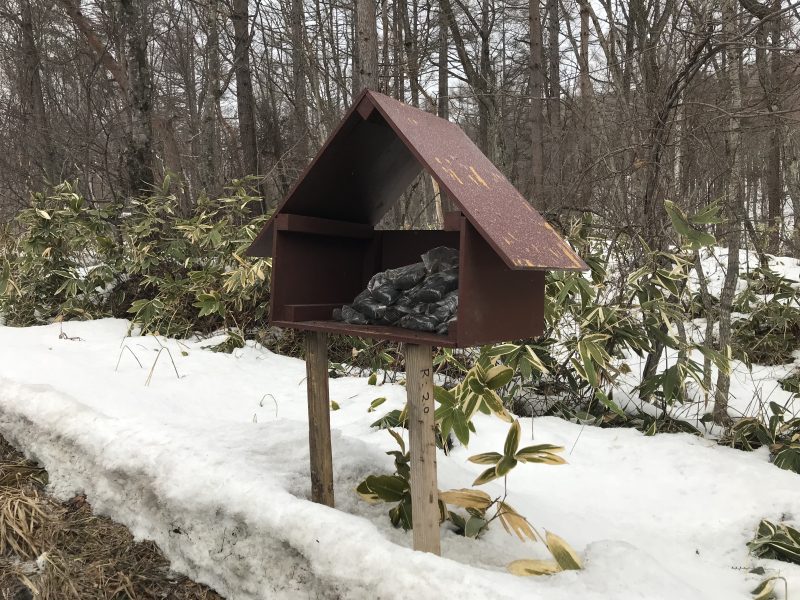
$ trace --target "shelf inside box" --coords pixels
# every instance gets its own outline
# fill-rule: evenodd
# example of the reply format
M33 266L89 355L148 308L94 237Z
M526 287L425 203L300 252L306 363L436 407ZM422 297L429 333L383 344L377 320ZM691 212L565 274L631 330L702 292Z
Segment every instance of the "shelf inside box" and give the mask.
M341 307L344 303L338 302L336 303L300 304L291 304L285 306L285 310L286 320L292 322L318 320L327 320L331 318L334 310Z
M417 331L398 327L374 325L357 325L330 320L286 321L275 321L271 322L273 326L312 331L318 331L341 335L350 335L358 337L393 341L406 343L425 344L441 347L457 347L457 341L455 328L452 324L448 336L433 333Z
M289 214L278 214L275 219L275 226L278 231L288 231L296 233L301 233L361 239L371 239L374 235L373 227L366 224Z

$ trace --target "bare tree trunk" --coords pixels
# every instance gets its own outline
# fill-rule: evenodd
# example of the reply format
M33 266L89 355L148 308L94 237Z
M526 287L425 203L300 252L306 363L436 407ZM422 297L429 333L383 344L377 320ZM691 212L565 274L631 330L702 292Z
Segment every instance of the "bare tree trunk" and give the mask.
M437 113L440 118L449 119L449 58L448 54L449 48L448 21L443 8L440 2L438 18L439 38L438 61L438 86ZM437 208L440 216L443 220L444 214L455 210L455 205L446 195L436 183L434 187L437 194Z
M248 0L233 0L231 18L234 31L234 67L236 82L236 94L239 132L242 156L242 162L245 172L241 175L260 175L255 112L255 101L252 83L252 75L250 65L250 50L251 44ZM263 210L264 206L257 203L251 203L255 213Z
M769 117L773 122L769 137L765 168L765 190L767 198L768 212L768 251L773 254L778 254L780 250L781 235L783 220L782 208L783 204L783 189L781 167L781 147L779 118L774 116Z
M728 236L728 256L726 266L726 275L720 296L719 311L719 336L718 341L719 351L730 356L731 329L731 314L736 285L738 279L740 242L741 234L738 224L735 220L730 225ZM713 411L714 422L723 425L728 424L731 420L727 410L730 390L730 374L720 368L718 373ZM733 183L731 192L735 194L740 185ZM737 198L731 197L728 201L737 202Z
M118 85L122 97L125 113L125 147L123 153L125 168L124 195L136 194L148 181L152 181L152 173L150 159L152 136L151 125L147 122L142 123L142 110L149 114L150 107L146 93L150 86L146 77L138 83L129 82L132 73L135 76L149 75L146 51L146 35L140 40L141 44L136 48L136 41L120 45L126 48L118 48L118 57L133 51L143 52L145 60L140 66L138 60L134 55L132 66L130 59L117 60L109 51L111 43L106 43L99 37L92 24L81 11L79 2L75 0L59 0L72 22L85 38L89 49L97 63L103 65ZM122 0L122 21L123 29L127 29L128 21L139 14L142 3L131 4L131 0ZM133 120L137 122L140 134L138 138L133 134ZM138 87L138 93L134 99L133 87ZM140 101L140 107L134 107L135 100ZM127 33L135 38L136 31Z
M409 77L411 96L411 105L420 109L420 98L421 88L419 78L419 46L418 5L417 0L412 0L412 10L409 16L408 0L397 0L401 8L404 29L406 33L406 54L409 66ZM413 207L412 211L420 216L415 226L427 229L439 229L443 222L443 214L441 208L440 190L438 184L428 174L423 174L423 185L410 197L410 202Z
M188 142L181 147L181 153L189 156L190 160L186 164L188 174L186 178L185 197L188 198L187 207L192 206L200 188L210 188L206 183L207 179L201 159L204 142L203 137L204 125L202 120L205 95L209 91L208 70L204 73L195 68L197 54L194 42L196 34L194 17L190 17L187 24L176 28L176 37L178 52L183 60L181 77L184 84L186 111L184 124L190 132L196 132L200 135L192 135ZM201 73L205 77L200 79L203 90L198 90L198 80ZM204 20L208 12L208 6L204 12L197 17ZM221 163L221 157L217 156ZM208 32L206 28L206 37Z
M493 22L492 5L490 0L482 0L481 7L480 38L481 42L480 49L480 69L479 74L482 85L478 99L479 103L479 144L482 150L490 160L494 161L497 157L497 106L495 96L495 77L491 59L491 33Z
M490 42L492 24L489 0L483 0L480 25L475 25L481 41L479 70L474 64L467 51L467 46L456 19L450 0L440 0L440 5L443 12L448 21L450 31L452 35L452 41L469 84L476 96L479 112L478 146L493 161L496 149L494 144L497 107L494 86L494 74L491 63Z
M728 254L725 277L719 303L719 351L728 355L731 338L731 313L739 272L739 252L741 245L741 227L744 199L740 169L740 113L742 104L739 68L741 59L740 50L734 45L729 45L725 54L726 62L724 73L728 90L729 105L728 110L729 117L726 138L726 156L730 169L730 176L726 184L725 201L731 219L728 231ZM727 410L730 390L730 374L721 368L718 373L713 412L714 421L719 424L727 424L731 420ZM736 36L737 21L735 0L726 0L723 12L724 30L727 38L732 40Z
M589 52L588 48L589 34L590 9L588 0L580 0L580 47L579 60L581 105L581 154L580 158L581 169L580 204L581 208L589 208L591 204L591 170L593 162L592 152L591 107L592 88L589 70Z
M780 111L779 77L781 45L780 17L771 21L771 33L770 71L769 75L767 99L770 122L769 144L766 165L766 192L768 200L769 232L769 252L776 254L780 252L781 233L783 221L783 187L781 167L781 126L780 117L774 113ZM775 0L772 8L776 10L780 8L781 0Z
M546 0L548 39L548 84L547 103L549 119L549 129L546 141L546 149L547 163L544 178L547 187L548 203L552 207L561 187L561 113L560 56L559 5L558 0Z
M440 3L438 17L439 42L438 57L438 89L437 112L438 116L444 119L449 119L449 82L448 65L449 61L448 56L449 45L448 34L448 22L443 8Z
M398 10L404 35L404 44L406 58L408 67L409 83L412 106L419 107L420 84L419 79L419 71L418 44L416 32L416 19L412 30L412 24L408 9L408 5L407 0L396 0L398 5Z
M126 56L129 86L128 93L130 113L130 138L127 161L129 191L133 193L149 191L154 181L153 167L152 128L152 102L153 98L152 79L147 50L148 38L151 27L147 12L149 7L149 1L121 0L123 23L126 36Z
M394 97L401 101L405 101L405 70L404 47L404 35L401 23L402 19L398 2L393 2L393 47L394 79Z
M787 145L786 169L785 178L787 189L792 205L793 227L792 245L794 258L800 258L800 152L795 136L790 136Z
M358 77L353 79L353 91L355 95L365 88L379 91L378 70L378 51L377 40L376 9L375 0L356 0L356 43L358 50Z
M31 6L29 0L22 0L20 20L22 41L23 84L21 92L21 97L25 106L24 117L27 121L26 126L33 134L33 139L37 150L36 158L44 178L50 183L57 183L58 171L55 162L55 154L48 116L45 106L42 84L40 56L34 34Z
M276 163L276 168L272 172L280 194L282 196L289 192L293 177L286 163L283 158L287 152L284 145L281 126L281 115L277 89L272 85L267 85L261 90L262 94L265 118L268 125L265 132L266 142ZM265 57L265 67L269 73L278 70L272 57Z
M123 66L109 51L110 45L103 42L96 33L90 22L81 11L78 0L59 0L73 23L84 36L89 47L95 55L99 63L103 65L109 72L122 90L128 92L128 75ZM129 3L131 0L123 0Z
M530 53L529 63L531 99L530 127L531 135L531 197L533 204L542 210L546 210L548 203L543 191L544 163L543 149L544 141L544 78L542 42L542 30L539 0L529 0L529 19Z
M393 32L390 27L389 16L389 4L388 0L381 0L381 25L383 33L383 42L381 48L382 73L383 89L388 92L391 86L390 84L392 77L390 55L390 50L392 42Z
M393 73L391 78L394 82L392 91L395 98L401 101L405 101L404 67L405 60L403 25L403 18L401 8L401 3L394 1L392 5L392 23L390 31L392 35L391 43L386 42L386 47L390 46L392 54ZM381 226L386 229L404 229L408 223L407 193L403 193L383 218ZM389 88L389 79L385 86Z
M292 53L292 76L294 91L293 133L295 148L294 153L298 160L299 166L305 166L308 159L309 150L308 137L307 107L308 103L305 69L305 40L304 9L303 0L292 0L291 7Z
M754 16L766 22L755 33L757 45L755 51L756 63L769 121L770 129L767 146L764 174L764 193L766 197L768 252L778 253L780 249L781 231L783 220L782 210L783 198L783 188L781 166L781 149L780 120L774 113L779 111L780 96L778 92L779 82L781 31L781 17L771 18L772 12L780 10L782 0L775 0L762 5L756 0L739 0L739 4ZM770 39L770 55L769 66L767 59L767 32Z
M201 122L202 142L201 146L202 182L208 194L213 196L218 194L221 190L221 181L219 174L221 159L220 154L219 133L217 125L217 108L222 94L221 85L221 74L219 40L219 15L218 4L215 0L211 0L204 9L207 29L206 49L207 69L203 101Z
M153 119L152 125L155 139L160 141L162 145L161 159L164 171L178 177L181 182L187 180L174 127L175 116L168 118L159 118ZM192 200L184 186L180 185L177 193L179 204L179 209L182 215L187 216L191 213Z

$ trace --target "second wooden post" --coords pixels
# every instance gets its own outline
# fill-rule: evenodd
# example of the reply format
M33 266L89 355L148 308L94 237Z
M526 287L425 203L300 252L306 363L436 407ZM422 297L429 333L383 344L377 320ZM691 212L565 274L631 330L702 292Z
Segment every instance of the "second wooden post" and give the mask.
M428 345L407 344L405 352L406 366L406 384L409 408L408 421L410 443L413 543L415 550L440 554L440 515L438 497L433 386L432 348Z
M309 428L310 469L313 501L333 507L334 502L332 456L331 451L330 411L328 376L328 333L308 331L306 335L306 358Z

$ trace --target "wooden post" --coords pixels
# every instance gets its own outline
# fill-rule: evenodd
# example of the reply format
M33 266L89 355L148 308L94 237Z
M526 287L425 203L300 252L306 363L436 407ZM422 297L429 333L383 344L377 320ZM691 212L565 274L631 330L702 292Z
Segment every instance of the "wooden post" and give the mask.
M328 333L309 331L306 335L306 359L309 429L310 468L312 487L312 501L334 507L333 475L331 445L329 388L328 383Z
M432 376L433 372L431 345L407 344L405 353L406 363L406 384L409 408L408 418L411 464L411 479L413 542L415 550L440 554L440 515L438 499L433 388Z

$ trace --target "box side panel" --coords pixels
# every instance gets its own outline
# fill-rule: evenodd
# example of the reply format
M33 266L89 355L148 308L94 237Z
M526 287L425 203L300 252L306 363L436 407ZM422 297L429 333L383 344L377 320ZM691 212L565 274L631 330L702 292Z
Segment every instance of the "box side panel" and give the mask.
M433 230L411 231L381 230L375 233L380 234L382 253L379 270L394 268L418 262L422 254L433 248L440 246L446 246L458 249L460 241L459 232Z
M461 256L457 342L459 348L540 336L544 329L544 272L511 270L469 222L464 218L461 235Z
M363 273L364 258L371 243L370 239L356 239L282 231L276 231L276 238L273 268L273 311L271 316L273 321L286 321L295 318L302 319L304 314L293 309L293 305L306 306L342 305L350 302L364 288Z
M376 224L419 174L422 168L404 143L378 113L374 113L367 121L354 114L347 129L330 141L325 151L316 158L312 167L305 173L280 209L280 213L286 213L372 225Z
M404 343L429 344L433 346L444 347L455 347L455 340L450 336L438 335L433 333L423 332L400 328L375 325L355 325L328 320L309 320L296 322L284 321L273 321L274 326L285 327L299 330L328 332L332 334L347 335L376 340L386 340Z

